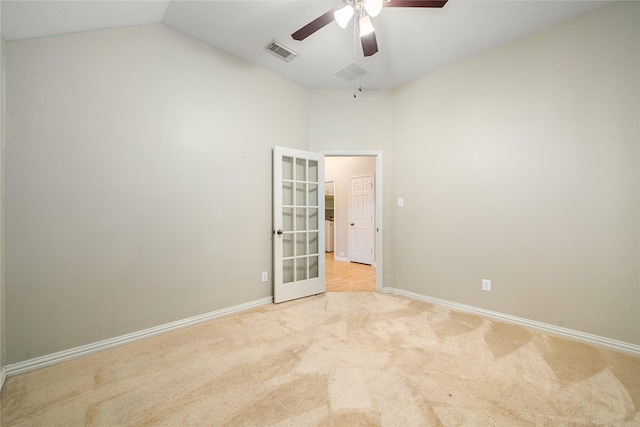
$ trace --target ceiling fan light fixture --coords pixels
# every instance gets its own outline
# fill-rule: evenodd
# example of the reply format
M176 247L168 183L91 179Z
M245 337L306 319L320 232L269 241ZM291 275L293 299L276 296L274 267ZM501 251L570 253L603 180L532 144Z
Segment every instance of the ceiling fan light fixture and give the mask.
M370 17L374 17L378 15L381 11L383 6L383 0L364 0L364 7Z
M372 23L371 18L367 15L363 16L359 19L359 31L360 37L362 37L369 34L374 32L375 30Z
M340 28L345 29L347 26L353 15L354 10L353 6L349 4L339 9L334 12L334 17L336 22Z

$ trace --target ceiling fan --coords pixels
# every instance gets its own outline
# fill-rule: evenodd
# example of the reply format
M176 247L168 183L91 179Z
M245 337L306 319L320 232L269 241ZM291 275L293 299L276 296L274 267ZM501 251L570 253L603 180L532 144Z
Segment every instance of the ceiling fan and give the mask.
M378 48L372 18L378 15L383 7L406 7L429 8L441 8L446 4L448 0L344 0L345 6L341 7L336 7L312 21L292 34L293 39L301 41L330 23L335 20L338 25L344 30L353 16L358 20L358 29L364 54L364 56L370 56L378 52Z

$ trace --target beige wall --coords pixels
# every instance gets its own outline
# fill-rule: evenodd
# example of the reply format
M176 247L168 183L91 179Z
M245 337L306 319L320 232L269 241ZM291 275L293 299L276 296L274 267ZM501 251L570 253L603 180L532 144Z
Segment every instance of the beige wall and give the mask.
M373 175L375 183L376 162L376 158L372 156L361 157L325 157L325 181L334 181L335 185L335 195L334 199L335 207L335 219L334 223L335 233L335 257L349 258L349 234L350 230L349 221L349 204L350 178L356 176Z
M390 147L392 136L392 91L369 91L359 92L357 98L353 98L353 92L345 90L312 90L310 94L310 123L309 144L311 150L320 151L325 149L360 150L367 150L386 149Z
M639 209L640 3L618 2L425 77L394 91L392 197L405 197L405 208L392 207L393 287L633 343L640 344ZM492 279L493 292L481 291L482 278Z
M272 146L308 148L308 90L161 25L152 25L11 42L5 44L7 85L6 180L6 232L7 363L13 363L273 295L271 283L261 283L261 271L271 271L271 208L271 194Z

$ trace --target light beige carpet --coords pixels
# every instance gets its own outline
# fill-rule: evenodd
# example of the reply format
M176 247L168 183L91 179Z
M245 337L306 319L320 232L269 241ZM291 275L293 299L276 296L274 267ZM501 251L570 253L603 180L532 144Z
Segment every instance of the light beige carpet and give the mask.
M279 305L271 305L152 338L8 379L1 397L1 426L167 425L172 426L222 425L243 426L350 426L369 425L402 426L457 425L478 426L563 425L640 425L640 358L620 354L436 306L394 296L371 293L332 293Z

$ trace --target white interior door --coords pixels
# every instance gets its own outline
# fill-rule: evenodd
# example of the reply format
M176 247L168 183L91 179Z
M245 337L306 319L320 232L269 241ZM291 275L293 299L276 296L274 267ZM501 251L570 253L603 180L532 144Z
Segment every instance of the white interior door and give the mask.
M350 261L355 262L372 265L374 260L374 229L375 225L374 216L374 204L373 175L365 175L367 176L353 177L350 178L350 205L349 209L350 225Z
M273 186L274 260L274 302L278 303L325 292L325 262L324 253L325 249L324 198L324 156L320 154L276 146L274 150Z

